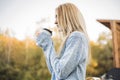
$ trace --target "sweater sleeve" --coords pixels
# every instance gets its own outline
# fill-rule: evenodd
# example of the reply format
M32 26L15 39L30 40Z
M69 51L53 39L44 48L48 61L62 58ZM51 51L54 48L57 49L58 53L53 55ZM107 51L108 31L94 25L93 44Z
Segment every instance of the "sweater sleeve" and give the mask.
M53 44L51 37L52 35L47 31L45 30L41 32L36 38L36 45L42 48L44 52L46 58L46 62L49 70L51 74L53 72L53 68L52 68L51 64L50 60L51 62L50 57L49 59L50 54L49 50L52 50L50 48L51 44L52 46Z
M73 70L75 70L75 69L81 60L82 62L82 60L86 58L83 57L83 53L85 49L85 45L83 39L82 41L82 37L72 36L69 38L68 39L65 45L66 45L66 47L62 57L59 60L56 56L56 53L54 47L51 37L45 33L41 33L39 37L38 38L37 42L39 46L43 48L44 52L44 53L46 57L47 64L50 71L50 72L54 71L55 74L58 79L66 79Z

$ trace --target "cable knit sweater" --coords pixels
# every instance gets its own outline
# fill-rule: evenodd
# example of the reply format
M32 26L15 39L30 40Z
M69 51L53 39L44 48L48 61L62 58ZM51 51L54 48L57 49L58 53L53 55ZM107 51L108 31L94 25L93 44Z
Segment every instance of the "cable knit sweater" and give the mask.
M43 49L45 57L46 57L46 62L49 70L51 74L52 75L51 80L85 80L86 74L86 65L88 54L88 41L85 35L84 34L84 33L77 31L72 32L69 37L68 37L60 54L61 56L62 57L57 57L56 52L54 47L53 42L51 38L51 34L47 31L44 30L44 31L40 33L37 37L36 41L37 45Z

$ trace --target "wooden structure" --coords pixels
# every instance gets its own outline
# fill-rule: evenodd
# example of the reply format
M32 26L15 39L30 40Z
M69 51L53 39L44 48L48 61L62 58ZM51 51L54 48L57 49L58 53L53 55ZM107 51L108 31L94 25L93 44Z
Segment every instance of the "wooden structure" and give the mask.
M112 31L112 35L113 49L113 54L114 64L115 68L120 68L120 20L105 20L99 19L101 20L96 20L101 23L107 27Z

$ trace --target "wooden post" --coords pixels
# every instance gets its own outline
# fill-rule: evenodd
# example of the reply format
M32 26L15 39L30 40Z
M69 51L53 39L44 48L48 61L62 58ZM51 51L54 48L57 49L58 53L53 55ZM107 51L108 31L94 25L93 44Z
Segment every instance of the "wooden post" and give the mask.
M115 68L120 68L120 20L96 20L101 23L110 29L111 29L112 33L112 37L113 47L113 52L114 64Z

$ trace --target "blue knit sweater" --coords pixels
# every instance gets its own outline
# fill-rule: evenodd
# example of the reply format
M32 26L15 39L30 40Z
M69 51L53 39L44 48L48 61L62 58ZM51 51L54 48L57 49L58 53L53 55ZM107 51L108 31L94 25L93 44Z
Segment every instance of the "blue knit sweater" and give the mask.
M37 45L41 47L43 49L45 57L46 57L46 60L48 68L51 74L52 75L51 80L85 80L86 74L86 65L88 54L88 41L84 34L81 32L75 31L71 33L69 37L68 37L60 54L61 56L62 57L57 57L56 53L50 33L46 31L44 31L38 35L36 41Z

